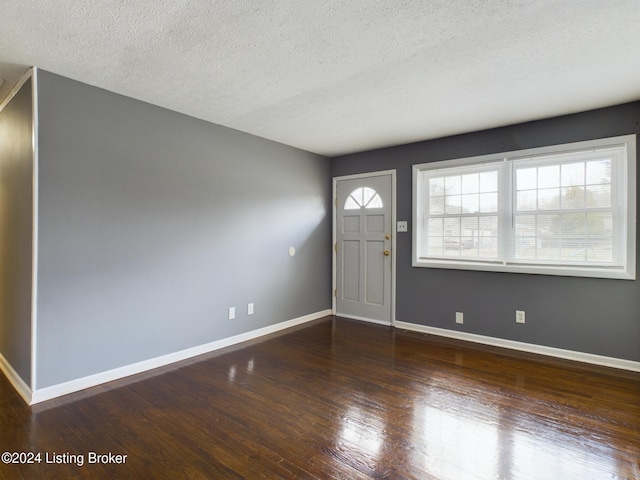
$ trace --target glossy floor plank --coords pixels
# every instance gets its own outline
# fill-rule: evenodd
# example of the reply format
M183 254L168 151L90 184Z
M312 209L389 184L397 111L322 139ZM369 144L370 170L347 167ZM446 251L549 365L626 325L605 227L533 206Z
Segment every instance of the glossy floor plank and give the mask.
M0 451L41 453L41 464L0 466L0 479L68 478L311 479L640 479L640 374L621 371L460 342L353 321L330 317L292 330L133 377L30 407L25 405L4 377L0 377ZM88 464L90 452L127 455L124 464ZM56 459L67 463L46 463Z

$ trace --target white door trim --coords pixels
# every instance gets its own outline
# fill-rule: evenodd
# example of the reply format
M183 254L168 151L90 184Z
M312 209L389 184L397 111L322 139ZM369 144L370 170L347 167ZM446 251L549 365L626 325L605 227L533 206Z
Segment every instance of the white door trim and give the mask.
M395 326L396 318L396 311L395 307L396 301L396 212L396 169L333 177L332 205L332 288L331 292L332 298L332 315L336 314L337 263L336 253L337 233L336 225L337 215L337 182L345 180L360 179L371 177L391 175L391 193L392 197L391 216L391 300L391 326Z

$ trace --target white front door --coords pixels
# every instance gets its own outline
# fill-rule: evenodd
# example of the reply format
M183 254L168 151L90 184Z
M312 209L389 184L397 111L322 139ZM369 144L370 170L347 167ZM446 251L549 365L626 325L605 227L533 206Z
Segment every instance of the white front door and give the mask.
M356 178L336 179L335 188L336 194L335 237L336 279L336 311L337 315L387 324L391 324L392 316L392 248L393 176L386 172L378 175L374 174Z

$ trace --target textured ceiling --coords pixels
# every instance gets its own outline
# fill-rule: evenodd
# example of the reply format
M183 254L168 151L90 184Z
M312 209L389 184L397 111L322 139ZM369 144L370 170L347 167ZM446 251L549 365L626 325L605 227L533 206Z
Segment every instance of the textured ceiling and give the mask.
M331 156L537 119L640 99L640 0L250 0L95 0L87 1L49 0L0 0L0 77L7 79L0 87L0 98L4 97L28 66L34 65L68 77L193 116L310 151Z

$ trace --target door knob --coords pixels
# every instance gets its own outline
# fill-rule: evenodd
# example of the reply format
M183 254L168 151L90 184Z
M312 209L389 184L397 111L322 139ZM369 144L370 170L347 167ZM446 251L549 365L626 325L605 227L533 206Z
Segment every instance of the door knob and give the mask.
M388 250L384 250L383 254L385 255L383 256L388 256L390 255L390 251Z

